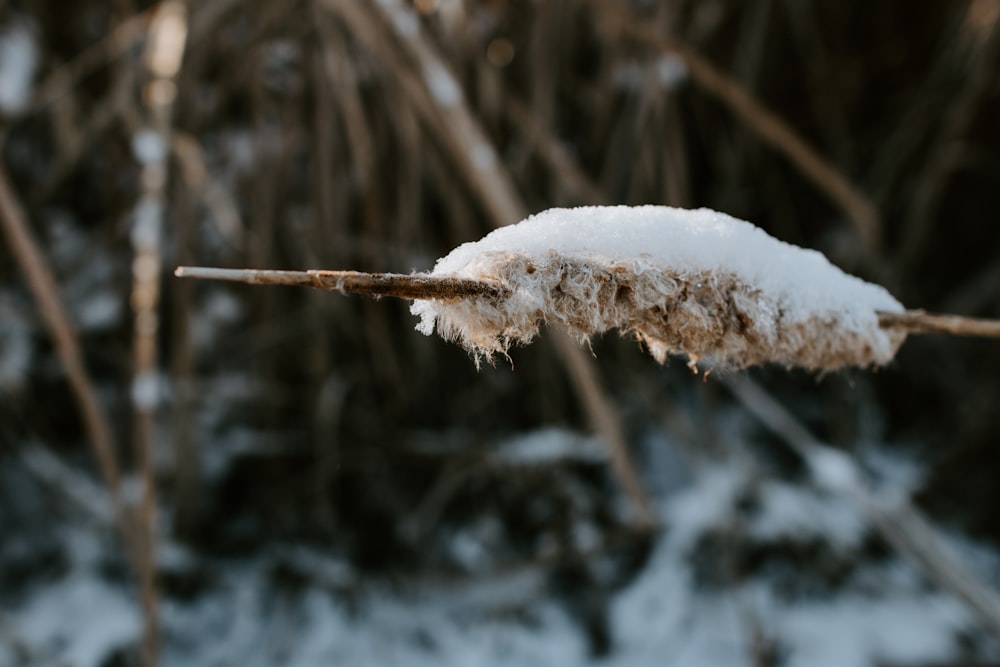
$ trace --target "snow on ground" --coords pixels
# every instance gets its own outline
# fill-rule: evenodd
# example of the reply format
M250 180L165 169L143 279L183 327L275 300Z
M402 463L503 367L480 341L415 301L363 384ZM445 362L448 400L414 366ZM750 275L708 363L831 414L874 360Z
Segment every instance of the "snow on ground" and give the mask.
M163 602L164 666L189 665L368 665L410 667L557 667L599 664L605 667L725 667L752 664L755 636L764 637L787 667L871 667L881 664L939 663L959 657L959 636L972 627L967 613L955 600L928 588L911 566L896 559L859 566L853 581L827 596L790 597L759 575L723 588L704 588L695 572L699 538L731 520L747 478L721 463L699 467L685 488L657 501L666 527L648 563L635 579L611 598L609 616L613 640L610 656L592 659L579 625L546 591L544 570L402 587L358 583L350 565L329 555L295 549L209 563L213 581L207 590L189 600L168 599ZM66 531L74 556L64 572L21 599L3 601L0 667L62 663L83 667L96 667L136 640L142 630L136 603L126 583L101 574L102 552L112 540L76 530ZM828 534L835 547L850 550L857 544L857 526L836 503L826 509L809 491L775 483L765 486L760 520L747 526L750 533L821 539ZM271 574L279 561L311 574L311 586L277 587ZM160 556L166 570L180 571L199 562L197 556L168 545ZM543 431L539 440L560 441L561 434ZM814 526L805 525L807 514L819 518Z
M20 645L23 653L0 654L0 665L14 667L36 664L70 664L81 667L96 667L103 664L113 652L133 646L139 636L141 623L130 591L119 584L106 581L99 574L102 551L106 546L95 533L68 528L62 535L67 544L71 560L65 571L48 583L37 587L33 594L12 609L4 605L0 610L4 633L14 646Z
M23 22L13 21L0 28L0 115L9 115L19 113L27 107L38 62L38 57L35 39L30 30Z
M864 520L844 497L833 497L804 489L799 486L772 480L761 483L760 495L761 503L760 510L748 527L751 534L758 539L765 541L787 538L801 539L808 538L824 540L834 548L846 550L857 548L864 539L866 527Z
M545 428L503 441L498 448L494 456L497 461L509 464L526 466L548 464L564 461L572 461L603 462L607 460L607 449L597 438L584 436L566 429L556 428Z
M18 611L14 623L27 643L34 645L43 645L51 652L64 657L68 663L85 667L102 665L110 653L120 649L128 649L139 638L141 623L127 593L102 581L91 573L81 572L70 576L32 599L29 605Z
M354 612L327 592L312 587L297 596L283 596L266 582L259 568L236 566L227 571L225 583L212 595L192 604L166 603L162 615L167 632L164 665L350 665L546 667L599 664L611 667L648 667L669 665L726 667L748 665L752 647L742 605L752 605L768 636L777 643L789 667L870 667L886 660L907 664L948 660L957 654L956 635L969 621L956 602L937 594L898 590L884 599L852 595L809 603L784 604L767 595L742 595L745 591L708 595L697 593L675 552L665 545L644 575L615 601L612 618L616 639L612 656L592 661L577 626L552 602L537 602L529 620L499 618L430 592L404 597L372 591ZM27 607L8 614L8 622L25 640L78 667L97 667L113 651L138 638L139 622L134 605L120 589L95 577L71 576L34 598ZM2 665L25 664L0 657Z
M866 566L856 576L859 581L878 581L879 591L848 590L820 599L787 599L761 579L722 592L703 592L695 585L690 562L683 557L707 528L726 520L736 502L741 482L738 472L718 466L704 471L692 486L663 503L663 515L668 517L668 532L644 573L615 600L614 619L620 650L608 664L635 667L647 665L680 665L691 667L753 664L753 622L782 656L785 667L869 667L896 661L902 664L939 663L957 656L959 633L970 626L968 615L957 601L925 588L921 580L909 565L894 560L888 566ZM750 527L751 531L792 535L800 539L824 535L823 523L831 524L834 543L847 539L853 543L857 528L843 517L844 506L830 512L818 506L801 506L802 495L780 485L769 488L762 521ZM803 528L802 515L813 511L820 517L820 525Z

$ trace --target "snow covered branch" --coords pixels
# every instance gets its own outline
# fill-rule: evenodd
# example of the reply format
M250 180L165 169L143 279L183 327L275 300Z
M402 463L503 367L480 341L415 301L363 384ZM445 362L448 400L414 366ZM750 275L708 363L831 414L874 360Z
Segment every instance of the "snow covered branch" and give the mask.
M1000 323L907 310L883 288L843 273L819 253L778 241L749 223L707 209L687 210L658 206L551 209L453 250L428 274L372 274L349 271L267 271L180 267L177 276L229 280L258 284L294 284L375 296L390 296L415 300L410 312L421 318L417 330L458 342L478 358L507 353L511 344L531 342L543 323L562 325L581 340L614 328L639 338L660 363L673 354L685 355L693 365L703 359L727 369L768 363L828 371L852 365L865 367L889 363L909 333L939 332L969 335L1000 336Z

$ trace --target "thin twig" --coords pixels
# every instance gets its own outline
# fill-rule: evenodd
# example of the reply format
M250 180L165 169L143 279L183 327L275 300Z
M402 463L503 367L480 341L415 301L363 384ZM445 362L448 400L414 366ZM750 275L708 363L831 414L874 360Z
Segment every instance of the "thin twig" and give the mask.
M459 300L469 298L504 298L506 290L493 282L418 274L371 273L351 271L328 271L320 270L296 271L210 268L212 267L178 267L175 271L176 277L218 280L260 285L290 285L305 286L351 294L409 299L426 299Z
M138 471L142 480L142 494L137 514L135 550L139 567L140 589L144 618L141 663L145 667L156 667L160 653L159 595L156 582L157 494L152 450L157 409L159 403L158 388L159 363L157 344L162 263L163 214L166 204L173 110L178 91L176 82L184 52L189 26L186 5L179 0L167 0L158 6L150 24L148 45L145 54L146 81L142 91L145 108L145 125L135 137L136 155L142 167L141 181L143 190L138 204L131 236L134 250L131 304L134 312L133 373L134 446Z
M938 333L962 336L972 336L1000 338L1000 321L945 314L936 314L928 313L922 310L912 310L901 313L892 313L882 312L878 313L880 326L884 328L900 328L910 333L917 334Z

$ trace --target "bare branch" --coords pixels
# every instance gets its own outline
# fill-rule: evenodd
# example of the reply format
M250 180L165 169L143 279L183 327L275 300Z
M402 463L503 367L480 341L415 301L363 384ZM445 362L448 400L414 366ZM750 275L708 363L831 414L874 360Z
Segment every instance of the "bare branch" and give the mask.
M142 88L144 111L143 124L133 136L136 157L141 166L142 191L137 206L131 237L133 250L131 302L134 316L132 389L135 465L142 481L142 491L136 511L135 554L144 622L140 663L145 667L156 667L160 661L161 642L159 596L156 579L157 519L157 492L153 458L153 443L159 400L157 384L159 371L158 336L164 225L174 105L178 93L177 78L183 59L189 26L186 5L179 0L169 0L159 4L151 19L143 61L146 79Z
M902 313L893 313L879 312L879 325L884 328L898 328L914 334L939 333L963 336L974 336L1000 338L1000 321L967 317L955 315L937 314L928 313L922 310L910 310Z
M434 299L451 301L475 298L500 299L506 296L507 291L494 282L419 274L372 273L352 271L326 270L293 271L277 270L233 269L183 266L175 270L176 277L217 280L262 285L296 285L368 296L410 299Z

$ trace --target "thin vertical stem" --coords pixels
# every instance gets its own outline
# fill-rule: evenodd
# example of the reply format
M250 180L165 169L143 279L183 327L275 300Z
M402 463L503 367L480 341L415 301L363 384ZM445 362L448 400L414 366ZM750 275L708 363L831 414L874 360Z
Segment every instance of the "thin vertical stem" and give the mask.
M131 301L135 319L134 329L132 398L134 411L134 442L138 471L142 481L142 493L136 519L136 556L139 564L140 588L145 622L141 654L143 666L154 667L158 663L160 642L156 577L156 511L157 497L152 453L156 412L159 400L157 338L159 324L160 282L162 270L162 233L171 140L171 119L177 92L176 79L182 60L188 28L186 7L181 1L169 0L159 6L150 25L149 44L146 54L147 81L143 89L143 101L147 111L146 125L133 138L136 156L142 167L141 180L143 191L136 210L132 235L133 251L133 285Z

